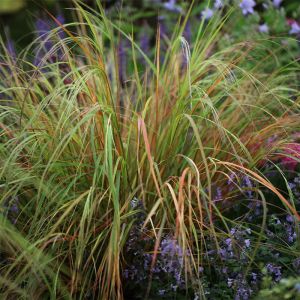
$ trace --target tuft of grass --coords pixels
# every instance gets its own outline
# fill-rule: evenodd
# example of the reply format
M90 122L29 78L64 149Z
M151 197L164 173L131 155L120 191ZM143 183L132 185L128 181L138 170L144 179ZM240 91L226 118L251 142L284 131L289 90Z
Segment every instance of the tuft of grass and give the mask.
M244 219L231 219L226 215L239 201L225 186L230 173L247 174L257 184L253 189L264 204L265 215L269 204L263 193L268 189L277 196L277 204L300 220L292 201L284 196L261 172L261 166L273 159L292 134L299 131L299 92L297 88L298 61L291 61L288 66L274 67L274 54L268 51L269 40L248 41L217 50L217 43L223 26L232 11L220 19L215 17L206 25L202 22L191 45L182 38L183 26L178 22L169 41L164 40L158 31L154 58L148 57L136 43L132 34L124 31L120 25L108 20L99 2L99 11L77 7L78 21L65 25L60 24L43 39L51 39L55 43L36 67L31 58L37 46L43 54L44 40L37 40L14 60L10 59L7 50L2 46L0 72L0 142L0 291L3 299L19 298L84 299L123 299L122 280L123 250L138 212L129 205L134 196L141 200L148 215L144 223L155 241L153 267L163 234L171 233L183 249L193 254L185 263L185 277L192 276L202 262L207 236L213 236L217 247L219 238L229 233L229 226ZM129 50L126 82L120 82L118 52L119 39L127 39L131 46ZM8 201L18 197L19 211L12 216L5 208ZM222 203L215 202L216 186L221 187L223 195ZM57 30L63 30L67 36L59 40ZM203 294L201 278L197 278L199 292ZM277 136L275 144L268 143L268 138ZM60 59L52 59L58 52L62 53ZM145 62L142 66L138 59L142 56ZM162 45L168 49L162 52ZM263 236L263 230L256 235Z

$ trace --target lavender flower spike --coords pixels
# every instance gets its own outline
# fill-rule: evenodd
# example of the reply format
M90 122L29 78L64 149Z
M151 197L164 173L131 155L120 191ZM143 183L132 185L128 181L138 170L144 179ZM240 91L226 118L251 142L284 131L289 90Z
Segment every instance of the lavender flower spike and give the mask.
M211 8L207 8L201 12L201 15L203 19L207 20L211 19L214 13L213 10L209 9Z
M254 0L242 0L240 4L239 5L242 10L242 13L245 15L249 14L253 14L254 13L254 9L253 9L256 4Z
M9 38L6 43L6 45L7 51L10 56L13 60L16 59L17 56L15 48L13 41Z

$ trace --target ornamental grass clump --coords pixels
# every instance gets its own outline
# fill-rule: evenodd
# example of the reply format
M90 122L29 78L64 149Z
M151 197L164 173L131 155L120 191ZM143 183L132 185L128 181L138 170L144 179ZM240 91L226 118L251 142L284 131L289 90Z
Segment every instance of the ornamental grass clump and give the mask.
M280 253L288 252L291 261L297 258L300 240L293 234L299 223L299 208L292 191L297 189L281 159L287 157L298 162L300 157L292 151L285 152L286 147L297 140L290 138L299 132L299 117L298 62L290 58L288 66L276 65L276 53L269 52L268 47L274 40L250 40L218 50L217 43L230 12L224 16L216 15L208 22L203 19L193 28L193 36L190 45L182 36L188 17L175 24L171 38L163 37L158 27L154 50L148 53L143 52L132 34L124 30L123 23L110 22L99 4L99 10L85 9L77 5L78 22L63 24L53 17L57 27L44 34L12 60L3 46L1 51L0 88L0 294L3 299L15 299L31 297L38 299L123 299L155 298L180 295L181 299L217 299L227 288L229 297L245 299L257 291L260 266L255 262L261 251L268 251L268 213L292 216L286 226L288 241L279 245L277 240L269 248ZM284 271L280 266L267 264L266 271L277 280ZM266 174L271 170L280 177L285 186L279 189ZM122 41L130 46L122 52L123 62L118 55ZM220 279L219 287L213 285Z

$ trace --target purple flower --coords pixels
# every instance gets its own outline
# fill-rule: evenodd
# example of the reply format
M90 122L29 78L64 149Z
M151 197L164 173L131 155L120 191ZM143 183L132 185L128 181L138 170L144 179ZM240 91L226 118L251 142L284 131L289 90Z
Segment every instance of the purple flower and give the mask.
M258 28L259 32L268 34L269 33L269 29L268 25L264 23L265 24L259 25L259 30Z
M213 201L217 201L215 202L221 201L223 197L222 196L222 189L219 187L217 187L216 190L216 195L214 197Z
M278 282L281 280L281 267L279 266L275 266L274 264L270 263L269 262L266 266L266 268L269 274L273 276L275 281Z
M41 48L36 50L36 54L34 62L35 65L39 65L43 60L45 56L46 52L47 53L53 48L54 44L53 40L51 39L50 34L51 30L59 26L52 20L39 18L35 23L36 32L38 37L42 43L42 47ZM59 60L63 60L62 59L63 54L61 49L59 49L55 54L48 58L53 61ZM65 21L64 17L60 14L61 15L58 15L56 19L58 24L63 24ZM65 35L64 31L60 28L57 31L57 36L61 39L63 39Z
M295 259L292 264L293 264L294 269L296 270L299 275L300 273L300 257L299 257Z
M140 47L144 54L148 55L150 51L150 37L149 32L145 32L143 29L140 34ZM145 63L145 58L142 56L140 60L142 62L140 63Z
M165 294L166 290L165 289L161 289L158 291L158 295L163 296Z
M192 34L191 29L191 24L190 20L188 20L185 27L183 34L183 35L189 44L191 41Z
M294 218L290 215L287 215L286 217L286 221L290 223L293 223L294 222Z
M127 280L129 277L129 270L127 269L125 269L123 273L124 276Z
M245 242L246 247L249 248L251 243L250 240L251 239L246 239Z
M214 13L212 9L208 8L204 9L201 13L201 17L206 20L207 20L211 19Z
M253 272L251 273L252 281L255 283L257 280L257 274Z
M219 9L222 8L224 4L223 4L222 0L215 0L214 7L215 9Z
M126 39L124 40L120 40L118 47L118 53L119 75L119 79L122 85L123 85L126 79L126 75L127 59L127 49L129 48L129 44L130 42Z
M254 9L253 9L256 4L254 0L242 0L240 4L239 5L242 10L242 13L245 15L249 14L253 14L254 13Z
M245 175L244 177L243 175L243 182L242 186L244 187L253 188L253 185L249 177L250 176ZM247 189L246 192L246 193L248 196L248 198L253 198L253 193L252 191Z
M253 292L251 288L247 287L245 283L244 283L240 285L237 290L234 300L246 300L250 299L250 297L252 293Z
M164 8L168 10L173 12L180 13L183 11L181 7L178 5L176 5L176 0L169 0L169 1L163 4Z
M294 231L293 227L288 224L287 228L286 226L288 241L289 243L293 243L296 239L296 233Z
M8 39L6 43L6 46L8 53L12 59L16 59L17 55L16 56L16 52L13 41L10 39Z
M280 225L281 223L281 222L276 216L274 220L275 224L276 225Z
M228 246L228 250L230 250L231 252L232 248L232 239L231 238L227 238L225 241L226 245Z
M56 18L56 19L58 23L63 25L65 23L65 19L63 15L61 14L59 14ZM59 29L58 34L59 38L62 39L65 37L65 32L61 29Z
M295 21L291 24L291 30L290 28L289 34L296 34L296 35L300 34L300 28L299 24Z
M51 26L50 26L49 22L47 22L40 18L38 18L35 23L35 27L37 32L39 36L45 33L46 33L51 30Z
M52 48L53 44L52 42L47 35L50 32L51 28L49 22L47 22L39 18L35 23L35 26L37 34L39 38L44 41L44 47L47 52Z
M223 248L222 248L220 249L219 249L218 253L220 254L221 258L225 259L227 255L227 251Z
M274 7L279 8L281 4L282 0L273 0L273 3Z

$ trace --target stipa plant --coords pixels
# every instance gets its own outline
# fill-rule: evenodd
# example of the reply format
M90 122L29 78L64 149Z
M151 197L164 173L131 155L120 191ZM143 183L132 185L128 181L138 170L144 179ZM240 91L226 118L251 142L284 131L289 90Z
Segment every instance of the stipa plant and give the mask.
M300 219L292 193L287 197L265 177L262 171L266 164L284 154L285 144L293 142L290 137L299 130L299 113L297 79L298 64L292 60L287 67L275 68L273 54L267 51L268 41L242 43L215 52L214 48L227 17L213 19L207 24L199 23L192 45L187 44L182 35L187 18L176 25L171 39L162 39L158 29L155 51L155 57L152 61L134 41L133 36L107 19L99 3L99 11L85 10L78 6L77 13L80 21L64 26L56 19L58 28L40 37L40 54L44 52L44 57L35 66L29 56L36 50L35 44L12 61L4 48L1 60L1 111L0 118L1 192L0 237L1 241L0 286L2 298L121 299L126 295L130 299L145 296L149 298L161 297L172 286L171 292L182 298L191 297L210 298L206 293L209 283L203 277L203 268L213 271L213 263L208 256L208 250L214 248L221 261L227 256L244 258L241 283L245 281L263 240L268 208L277 207L293 216L295 223ZM255 210L250 204L254 201L262 208L261 226L253 223L255 235L253 252L248 251L250 240L243 222ZM137 254L140 262L147 260L140 286L132 293L128 284L130 272L141 267L127 264L137 262L132 256ZM123 64L117 54L120 37L129 41L127 65ZM165 288L156 285L161 276L170 285ZM126 74L126 82L122 81L119 70L123 68L122 72ZM44 48L46 41L51 41L51 49ZM290 150L286 155L292 159L297 159ZM237 234L229 229L241 226ZM275 200L269 202L266 196L271 194ZM291 255L296 257L297 249L293 247ZM130 246L137 250L132 254ZM166 46L167 52L160 52Z

